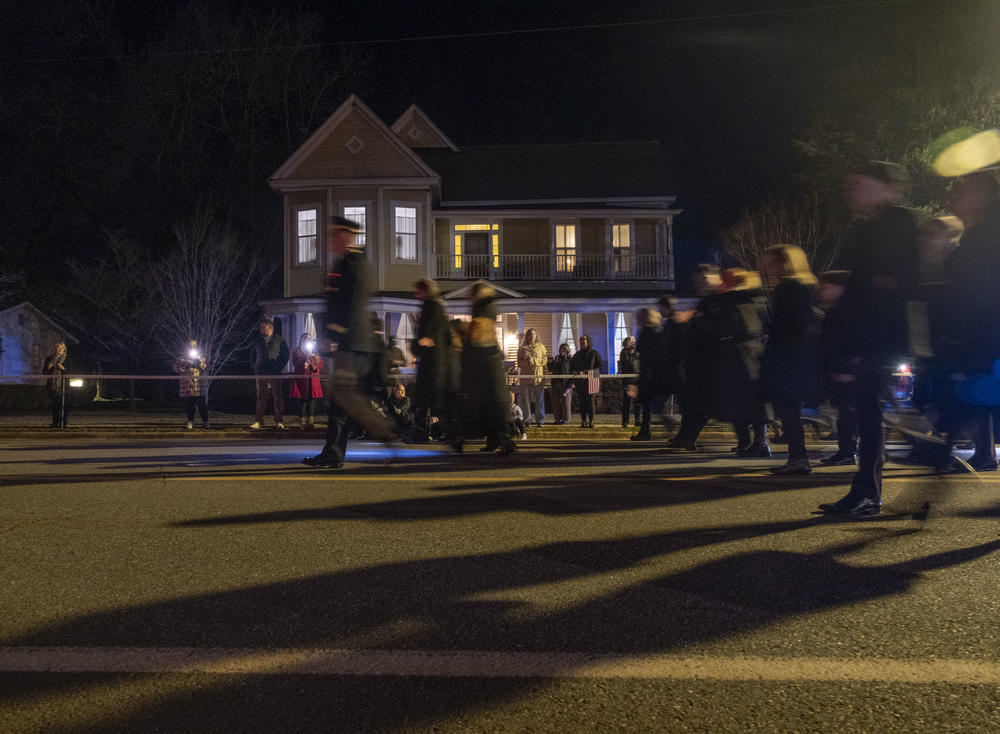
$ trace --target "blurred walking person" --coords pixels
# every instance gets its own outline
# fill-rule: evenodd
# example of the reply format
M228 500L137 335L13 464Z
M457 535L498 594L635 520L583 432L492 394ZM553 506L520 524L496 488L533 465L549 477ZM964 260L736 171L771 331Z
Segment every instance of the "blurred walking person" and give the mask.
M517 365L520 376L519 383L519 391L521 398L526 422L533 422L538 426L543 425L545 416L544 395L545 391L544 378L548 357L546 348L538 339L535 329L528 329L524 334L523 340L517 354Z
M770 418L761 390L761 360L764 349L764 324L767 302L763 294L760 274L739 268L723 270L720 294L720 333L721 353L724 378L721 382L726 404L726 417L732 422L738 441L734 451L740 458L769 458L771 454L766 435L766 427Z
M496 337L496 323L495 290L484 283L477 283L472 290L472 319L468 326L462 352L462 392L466 397L466 417L465 438L486 437L486 445L480 451L488 452L499 451L503 456L515 452L518 446L510 439L512 422L509 393L503 361L503 355ZM460 444L454 447L460 450Z
M634 414L634 422L637 427L641 425L641 406L637 396L638 377L622 379L622 403L621 412L623 429L629 426L629 417ZM636 339L632 336L627 336L623 342L619 355L617 367L618 374L629 374L638 375L640 371L640 354L636 347Z
M206 357L198 349L196 340L189 340L187 352L176 359L172 368L174 373L181 375L179 382L179 395L185 408L187 421L186 426L188 430L192 429L196 407L204 429L210 428L206 399L202 389L201 375L207 367Z
M822 316L818 349L820 364L820 383L831 403L837 410L836 429L838 448L834 454L820 459L820 463L826 466L836 466L857 465L857 426L856 383L844 376L850 374L850 364L842 362L843 358L835 349L839 333L850 326L842 323L842 315L836 307L846 287L850 273L841 270L822 273L819 277L815 302Z
M283 337L275 332L274 321L266 316L259 324L259 336L251 346L250 355L253 374L261 376L256 381L257 397L256 401L255 420L249 428L257 430L261 428L268 400L271 399L276 429L284 429L283 416L284 409L283 388L280 379L268 379L268 376L277 376L282 374L289 361L289 349Z
M801 413L803 403L815 397L817 374L817 323L812 304L817 279L810 269L805 253L795 245L777 245L767 249L762 260L762 270L769 295L769 316L767 337L762 363L762 379L764 394L772 404L776 418L781 421L788 444L788 455L786 463L771 470L773 474L811 474L811 467L806 449Z
M46 388L49 395L52 420L51 428L66 428L68 413L65 397L64 375L67 368L66 363L68 352L65 342L58 342L51 353L44 362L43 373L50 376L46 381Z
M894 367L907 353L906 298L911 290L917 273L918 259L915 222L911 214L895 204L897 193L891 169L883 163L872 163L861 167L846 179L845 201L856 217L845 236L841 266L850 272L845 290L836 308L845 327L839 333L834 347L846 370L841 379L855 383L858 420L859 464L848 494L836 502L820 504L821 510L852 516L880 514L882 501L882 469L884 461L884 432L882 424L882 398Z
M602 368L602 361L601 356L592 346L591 338L584 334L580 339L580 349L572 356L570 366L575 375L584 376L584 379L575 379L574 386L580 407L581 421L581 428L593 428L595 408L595 396L600 390L600 384L599 379Z
M323 398L321 374L324 363L321 355L317 354L314 336L304 332L300 337L299 344L292 354L293 373L298 377L293 380L289 392L289 397L299 402L300 429L313 429L315 425L315 405Z
M573 381L555 376L560 375L572 375L570 347L567 343L559 345L558 354L549 362L548 369L553 378L551 383L552 407L555 425L566 425L571 417L573 390Z
M371 439L386 441L393 439L396 433L391 422L373 407L369 392L373 380L380 380L379 372L383 347L377 343L368 308L370 291L367 260L364 253L353 247L354 237L360 230L358 223L339 216L332 216L327 231L327 251L335 263L326 280L327 320L319 351L330 355L333 371L330 380L328 425L324 447L318 455L303 459L303 463L311 467L340 468L345 462L348 437L348 422L351 421Z
M412 392L413 408L417 424L430 438L443 431L443 422L448 418L449 401L452 391L451 329L438 286L435 281L428 278L421 278L413 284L415 297L422 305L412 350L418 361L416 379Z

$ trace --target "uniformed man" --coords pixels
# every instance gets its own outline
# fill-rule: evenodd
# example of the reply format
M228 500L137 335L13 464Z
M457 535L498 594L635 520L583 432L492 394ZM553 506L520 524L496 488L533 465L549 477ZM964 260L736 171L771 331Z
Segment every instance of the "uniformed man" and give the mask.
M315 467L340 468L345 461L347 438L347 423L349 419L363 429L369 438L386 441L395 437L391 424L372 407L370 398L365 393L371 373L379 367L380 348L375 339L368 308L369 288L367 274L367 261L363 252L353 248L354 236L361 231L357 223L334 215L327 230L328 251L335 264L326 278L327 322L318 348L330 355L333 370L329 386L330 410L325 446L317 456L303 459L304 464Z

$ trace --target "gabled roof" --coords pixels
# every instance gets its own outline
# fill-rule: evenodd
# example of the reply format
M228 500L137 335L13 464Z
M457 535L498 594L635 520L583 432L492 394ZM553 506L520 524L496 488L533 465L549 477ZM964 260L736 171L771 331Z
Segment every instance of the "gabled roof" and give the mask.
M397 135L369 108L355 94L351 94L347 99L272 175L269 180L274 187L276 182L289 178L305 162L337 127L350 115L354 113L358 114L368 121L402 156L408 160L428 178L436 178L437 174L409 147L403 143Z
M24 301L16 305L0 310L0 316L11 312L15 312L23 310L29 310L40 320L47 324L54 330L60 333L69 341L74 344L78 344L79 340L53 319L47 314L28 301Z
M467 284L443 294L443 298L448 299L468 298L476 286L480 284L484 284L492 288L500 296L511 298L526 298L525 294L509 289L487 280L481 279Z
M411 148L445 148L458 152L458 148L436 125L416 104L412 104L393 124L390 128Z
M676 195L670 161L658 142L519 145L464 147L457 151L445 148L417 150L419 154L441 177L441 201L443 206L495 202L507 204L516 202L577 200L588 201L643 199L659 196L668 201Z

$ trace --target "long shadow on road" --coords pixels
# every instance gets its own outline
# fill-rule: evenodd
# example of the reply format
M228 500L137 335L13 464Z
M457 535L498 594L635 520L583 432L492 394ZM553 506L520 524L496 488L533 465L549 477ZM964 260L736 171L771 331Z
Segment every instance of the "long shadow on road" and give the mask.
M512 551L400 562L90 614L51 625L3 644L14 646L192 646L197 647L575 651L623 653L682 652L692 644L724 638L785 620L906 592L925 572L968 563L1000 549L1000 540L880 566L852 566L838 559L880 538L897 538L913 530L890 530L819 552L803 553L768 550L739 553L555 608L539 607L508 597L513 590L587 579L632 568L651 559L687 549L811 529L816 520L711 527L611 540L549 543ZM362 698L345 701L335 692L343 687L338 678L327 679L335 706L325 697L303 703L279 699L239 708L244 678L217 676L201 690L149 693L101 721L63 731L142 730L168 721L171 729L203 729L205 722L221 715L230 730L266 730L275 726L288 706L307 705L308 711L294 711L302 729L317 731L386 731L461 714L471 708L503 705L547 683L536 679L502 680L468 699L460 695L409 696L400 708L398 685L371 682ZM0 690L0 703L13 705L73 692L78 684L72 677L37 677L30 692L18 685ZM457 691L462 681L450 682Z

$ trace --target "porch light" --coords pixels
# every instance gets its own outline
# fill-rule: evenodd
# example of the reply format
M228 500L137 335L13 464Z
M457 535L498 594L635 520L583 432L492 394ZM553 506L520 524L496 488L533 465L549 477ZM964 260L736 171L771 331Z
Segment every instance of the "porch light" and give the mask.
M69 386L73 388L79 388L83 387L84 383L83 379L70 379L69 382Z

